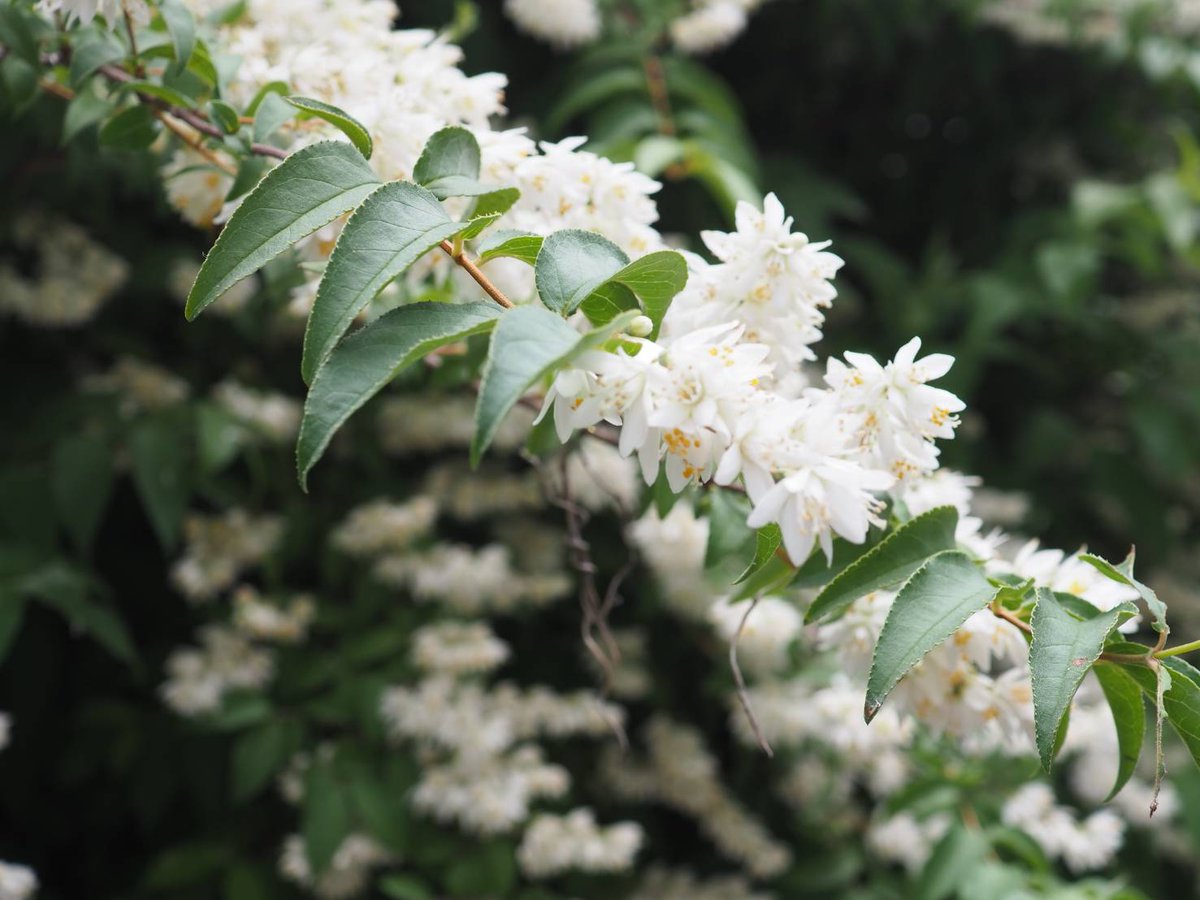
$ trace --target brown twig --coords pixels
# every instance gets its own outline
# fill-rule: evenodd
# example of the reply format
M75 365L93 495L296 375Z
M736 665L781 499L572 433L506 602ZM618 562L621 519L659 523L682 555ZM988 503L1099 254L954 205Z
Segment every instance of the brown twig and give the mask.
M449 255L455 263L468 272L490 298L506 309L512 308L513 304L491 281L478 267L475 262L468 257L448 240L443 240L439 245L441 249Z
M989 608L993 615L1017 627L1027 634L1032 634L1032 629L1030 625L1010 611L997 604L993 603Z
M189 130L187 125L179 121L173 116L159 109L154 109L153 114L161 123L207 161L227 174L236 178L237 168L230 162L221 158L205 145L201 136L194 132Z
M171 131L215 166L230 174L236 175L236 171L205 147L201 135L218 139L225 138L224 132L199 112L176 106L141 92L135 92L137 99L155 110L156 117ZM491 299L506 310L515 305L480 269L477 264L449 241L443 241L439 246L454 262L468 273ZM111 82L127 84L138 80L130 72L114 64L104 64L96 71ZM248 147L252 154L282 160L288 157L287 151L270 145L255 142ZM41 81L41 87L48 92L69 100L74 98L74 91L50 81ZM179 127L181 121L199 134L192 134ZM56 56L46 62L57 65L61 60Z
M560 473L561 481L559 495L550 500L566 513L567 545L570 552L572 566L580 577L581 639L592 657L600 667L604 681L604 696L610 694L616 665L620 662L620 650L608 626L607 618L612 609L619 601L619 586L634 566L631 560L609 584L605 597L601 599L596 582L597 567L591 556L590 546L583 535L583 527L588 517L588 513L572 500L567 465L567 454L560 458ZM623 750L628 748L628 737L621 722L610 718L609 723Z
M124 23L130 44L130 51L131 57L134 61L134 69L140 79L144 74L144 68L139 59L140 54L138 48L133 18L129 8L128 0L122 0L121 4Z
M754 734L759 746L769 758L773 758L774 753L760 726L751 704L746 685L738 660L738 644L749 617L756 607L759 599L756 595L752 600L741 620L738 628L730 644L729 653L730 666L737 686L737 696Z
M643 66L650 100L658 120L658 129L660 134L667 137L673 137L677 134L665 72L660 57L653 53L649 53L644 57Z

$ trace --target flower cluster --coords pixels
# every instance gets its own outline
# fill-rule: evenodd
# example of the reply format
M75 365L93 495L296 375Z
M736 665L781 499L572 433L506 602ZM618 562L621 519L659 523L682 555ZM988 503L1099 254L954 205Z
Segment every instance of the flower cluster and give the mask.
M307 888L324 900L347 900L361 895L368 885L372 870L391 861L391 855L367 835L353 833L346 837L336 851L328 867L319 874L314 875L305 847L304 839L299 835L291 835L285 840L280 860L280 871L288 880Z
M1113 811L1101 809L1079 821L1073 811L1057 803L1050 787L1040 783L1031 783L1020 788L1005 804L1002 821L1029 834L1051 858L1061 859L1070 870L1077 872L1099 869L1107 865L1123 842L1124 823Z
M193 602L209 601L233 586L242 572L258 564L272 551L282 534L283 524L279 518L269 515L255 516L236 508L216 516L190 515L183 524L188 551L171 569L172 584Z
M568 49L594 42L600 37L604 25L597 0L506 0L504 7L506 13L521 30L560 49ZM764 0L690 0L687 10L669 22L668 34L675 47L684 53L703 54L716 50L730 43L746 28L749 16Z
M161 686L161 694L165 703L181 715L192 717L217 712L228 692L238 689L258 689L268 683L274 675L274 657L269 651L255 646L245 637L223 626L210 625L200 631L201 647L180 649L173 652L167 661L168 680Z
M71 222L42 215L24 215L13 224L13 240L36 258L36 268L31 278L6 262L0 264L0 313L6 312L35 327L58 328L81 326L94 318L102 306L125 282L130 268L125 261L89 236L87 232Z
M918 359L919 338L907 343L886 366L866 354L848 353L845 362L829 359L824 388L808 387L800 364L813 356L809 346L821 337L822 310L837 294L829 282L841 260L796 233L775 196L767 196L762 213L745 203L739 204L736 233L706 233L705 241L722 262L710 265L693 258L690 285L671 307L658 341L630 338L616 353L590 352L556 376L543 411L552 414L560 439L603 422L621 426L619 448L623 455L636 455L646 482L654 483L661 467L672 489L709 481L726 486L741 480L754 506L747 523L755 528L778 523L789 556L800 565L817 545L830 558L834 535L861 544L871 525L880 524L881 492L902 487L938 467L937 439L952 438L963 402L949 392L927 384L947 373L953 359L941 353Z
M780 842L731 795L720 779L715 759L704 745L701 735L691 728L663 717L656 717L644 728L648 761L642 763L613 751L606 755L604 765L607 785L620 797L630 800L657 800L695 819L701 830L725 856L740 863L756 878L768 878L783 871L791 863L791 851Z
M580 808L564 816L544 814L535 817L528 826L517 852L517 859L523 871L533 878L545 878L573 869L588 872L611 872L629 869L642 842L643 834L641 827L635 823L625 822L606 827L598 826L590 809Z
M0 861L0 900L30 900L35 894L38 888L38 880L36 874L28 867L11 863ZM0 750L4 749L9 743L12 725L11 718L7 713L0 713Z
M542 742L570 736L603 737L623 726L626 710L597 695L490 680L515 654L490 621L548 605L571 592L559 548L522 526L517 542L493 531L467 544L499 518L537 513L548 494L569 496L582 507L631 515L638 502L637 473L649 484L663 478L674 492L706 483L746 492L750 528L778 525L788 557L799 566L815 553L831 559L835 538L861 545L889 508L911 516L947 503L960 509L957 539L991 574L1027 577L1106 609L1134 596L1075 557L1029 544L1014 551L970 511L972 481L939 469L938 441L953 438L964 403L934 384L954 361L911 340L885 362L858 352L814 366L841 259L799 231L773 194L761 206L740 203L733 232L702 235L713 262L689 253L689 285L675 300L656 338L626 336L615 350L586 352L555 377L543 405L563 443L604 423L618 428L616 444L579 441L533 474L439 464L404 503L378 499L352 510L328 538L337 553L361 561L373 587L413 598L407 648L419 677L385 690L378 710L391 738L421 758L410 805L423 815L485 837L525 827L518 862L530 877L630 869L643 838L636 825L598 826L588 808L557 816L535 814L537 801L565 797L573 779ZM906 784L917 725L957 738L970 753L1028 755L1033 748L1027 647L1019 632L984 610L910 672L870 728L860 722L861 683L895 594L879 590L860 599L837 621L802 632L801 612L788 598L761 597L754 609L709 585L704 565L712 529L687 498L663 516L652 509L626 531L656 576L669 611L738 644L764 735L783 748L817 751L790 767L779 794L801 808L819 780L844 799L857 787L878 798ZM385 179L406 178L428 136L447 123L467 125L482 145L484 179L522 191L502 225L543 235L567 226L600 232L634 257L662 247L653 179L582 149L583 138L538 144L522 131L492 128L502 106L503 76L463 74L458 49L430 32L391 30L391 3L249 0L242 14L220 27L226 50L242 60L228 97L241 105L274 80L354 113L375 138L373 167ZM283 521L236 510L188 519L188 548L171 573L177 589L195 602L233 591L229 625L207 625L195 646L171 654L161 696L182 716L216 713L230 692L267 689L286 645L301 644L317 622L314 597L280 599L237 583L278 546ZM791 850L731 794L699 732L659 715L643 729L644 758L605 755L602 774L620 799L660 802L695 819L707 840L754 879L772 879L791 865ZM1123 823L1111 812L1078 818L1038 785L1010 801L1004 815L1075 872L1102 866L1121 843ZM472 437L469 399L391 396L377 406L377 433L387 453L408 458L465 447ZM353 896L388 855L368 837L351 834L322 874L312 872L300 837L287 839L279 865L286 877L327 897ZM228 178L182 150L164 168L169 199L189 221L207 226L227 214ZM295 436L300 407L286 398L227 380L212 395L220 409L272 445ZM602 30L597 3L508 0L506 10L524 29L564 46L586 43ZM176 404L188 396L187 385L143 363L125 359L90 384L120 394L128 415ZM743 29L752 0L697 0L669 29L681 50L706 53ZM123 268L69 235L63 242L90 260L92 293L66 297L68 272L42 279L63 297L35 302L60 324L86 320L124 276ZM877 856L913 868L923 863L948 822L902 814L870 824L867 844ZM645 896L756 896L741 877L701 883L689 874L655 871L637 889ZM610 672L612 696L639 699L650 688L644 635L628 630L616 636L625 658ZM413 268L387 302L402 301L433 285L453 291L464 274L440 258ZM795 677L789 662L798 648L837 653L846 675L818 682ZM518 301L534 299L529 267L503 258L487 264L489 275ZM325 122L310 119L284 124L280 142L293 149L335 134ZM533 418L520 409L502 427L493 445L502 450L520 447ZM44 2L81 20L115 13L110 3ZM340 222L314 235L301 252L317 263L331 253ZM746 744L757 739L740 711L730 728ZM458 526L453 542L436 536L448 519ZM294 297L299 308L311 301L314 279ZM52 250L37 245L48 266L65 268ZM214 11L219 0L190 0L196 11Z

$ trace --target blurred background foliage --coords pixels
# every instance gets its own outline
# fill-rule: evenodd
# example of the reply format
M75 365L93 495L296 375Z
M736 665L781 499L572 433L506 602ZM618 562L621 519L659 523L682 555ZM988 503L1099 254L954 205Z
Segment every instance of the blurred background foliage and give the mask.
M845 261L825 349L864 349L886 356L915 334L959 359L947 386L968 400L970 413L944 461L1028 500L1010 505L1009 526L1067 549L1083 543L1113 559L1137 542L1140 569L1170 602L1180 635L1200 632L1200 185L1200 52L1138 17L1096 37L1065 3L1066 31L1038 39L981 16L984 0L773 0L732 46L699 62L660 51L652 41L654 0L631 3L628 38L597 52L557 53L517 32L496 4L425 0L404 5L402 26L446 29L466 50L465 70L507 72L512 117L548 140L586 132L598 150L662 177L662 231L726 227L733 202L772 189L812 239L830 239ZM168 594L166 572L187 506L245 497L290 511L315 508L293 488L289 451L258 448L201 398L159 415L122 416L101 398L75 393L80 376L129 351L168 365L198 390L230 374L296 394L293 338L268 334L269 311L285 304L290 282L279 272L238 316L188 325L162 294L174 261L211 243L176 221L147 173L119 152L97 153L94 134L60 146L61 105L39 100L0 143L0 242L6 259L29 275L37 263L16 232L21 213L33 208L68 216L133 266L122 295L90 324L86 346L73 334L0 321L1 392L0 573L0 646L10 644L0 702L37 741L15 741L0 772L0 818L8 835L37 834L30 861L70 896L210 896L205 887L188 894L188 868L222 874L230 896L265 896L266 869L230 855L232 845L271 860L286 809L270 800L230 821L225 799L205 787L229 782L222 726L204 738L166 711L145 711L168 651L190 638L192 614ZM336 513L382 489L404 487L380 459L326 478L321 493ZM329 523L295 515L281 564L301 582L312 569L313 534ZM439 866L458 849L425 825L426 850ZM1168 889L1171 873L1149 865L1137 877L1151 896ZM669 654L663 665L723 683L726 676ZM796 882L816 891L829 861L822 850ZM164 465L175 473L174 489L146 483ZM753 794L756 772L744 766L732 782ZM683 826L665 812L656 826L666 836ZM352 664L339 677L349 691L359 678ZM663 696L662 706L687 706L687 697Z

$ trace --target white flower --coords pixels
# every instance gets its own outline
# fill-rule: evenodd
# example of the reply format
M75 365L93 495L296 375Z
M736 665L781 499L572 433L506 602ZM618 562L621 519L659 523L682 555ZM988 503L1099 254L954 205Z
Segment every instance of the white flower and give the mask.
M496 637L488 625L481 622L465 623L446 621L422 627L415 632L413 638L413 657L417 665L425 671L461 675L487 672L506 662L510 652L507 644Z
M159 690L165 703L180 715L192 717L213 712L219 709L225 693L235 688L255 689L264 687L274 676L274 657L270 651L255 647L241 635L223 626L211 625L200 630L201 647L180 649L173 652L166 662L169 677Z
M168 200L186 221L200 228L211 228L221 216L226 204L226 198L233 183L232 177L211 165L207 159L191 148L182 148L175 151L170 162L162 171Z
M69 221L36 213L16 217L12 230L15 242L35 260L32 273L27 273L6 262L0 263L0 312L15 315L28 325L39 328L69 328L83 325L96 316L103 304L124 284L130 269L125 260L91 238L85 230Z
M213 391L213 400L233 417L247 426L254 432L273 444L289 444L294 441L301 423L302 405L299 401L285 395L249 388L231 379L227 379L216 386Z
M629 900L773 900L774 895L754 891L748 880L740 876L723 876L702 880L686 870L668 870L657 866L650 869L639 884L635 893Z
M524 873L533 878L546 878L574 869L586 872L617 872L632 868L634 858L643 841L642 826L632 822L624 822L605 827L597 826L591 809L581 808L562 816L545 814L535 817L527 828L517 852L517 859Z
M705 231L701 238L721 263L709 266L697 257L689 257L691 274L685 290L675 299L663 325L667 335L721 322L736 321L746 326L746 340L770 345L777 376L791 373L800 362L815 358L808 346L820 340L824 309L830 305L837 293L831 281L844 262L826 249L830 242L811 243L805 234L791 231L793 220L773 193L764 198L762 212L743 200L736 206L736 232Z
M831 457L812 459L811 465L786 476L767 492L755 506L746 523L755 529L771 523L780 524L785 550L795 565L802 565L818 542L827 559L832 560L832 537L834 533L853 543L863 543L871 524L882 524L877 514L883 505L871 493L884 490L892 485L892 477L885 473L864 468L850 461Z
M107 372L86 377L81 385L87 391L112 392L120 395L120 411L123 417L131 418L141 412L167 408L183 402L190 395L190 388L186 382L165 369L136 358L124 356L119 358Z
M240 509L233 509L221 515L207 516L196 514L189 515L183 524L187 547L185 555L171 568L171 582L192 602L208 601L233 585L241 573L258 564L273 551L282 534L283 521L275 516L252 516Z
M933 816L922 822L906 812L901 812L886 820L872 824L867 834L866 842L871 851L882 859L902 864L911 872L918 872L929 857L935 843L945 832L950 823L945 816Z
M1002 813L1003 823L1023 830L1039 844L1048 856L1061 859L1075 873L1103 868L1109 863L1123 844L1124 823L1110 810L1100 810L1080 822L1071 810L1057 803L1049 786L1035 782L1022 787L1005 803Z
M429 532L437 516L437 503L432 497L419 496L403 503L396 503L383 499L372 501L353 509L331 535L331 543L340 550L354 556L362 557L407 550L413 542Z
M328 900L347 900L361 895L367 884L372 869L391 862L391 855L371 838L363 834L353 833L345 838L335 853L326 870L314 878L308 858L305 842L301 835L291 835L285 840L279 863L280 873L287 879L310 889L319 897Z
M745 29L747 22L746 12L739 0L709 0L687 14L673 21L670 26L671 39L678 48L686 53L701 54L717 49L729 43Z
M87 25L99 14L110 29L122 21L123 11L127 9L130 15L137 24L144 25L149 22L150 17L149 10L144 0L38 0L38 9L45 14L63 13L68 24L77 23Z
M267 601L252 587L242 586L234 594L233 625L238 632L252 639L291 644L297 644L304 640L316 613L315 603L311 595L295 595L285 607Z
M825 380L836 393L849 420L846 428L872 465L892 472L899 481L914 473L931 471L937 467L937 450L932 440L952 438L959 419L954 415L966 405L952 393L928 386L927 382L943 377L953 364L953 357L943 354L932 354L918 361L915 357L921 346L920 338L914 338L900 349L893 360L884 367L866 353L845 353L847 364L832 358L828 360Z
M601 21L595 0L505 0L504 8L506 13L523 31L563 49L574 47L594 41L600 35Z
M37 892L39 884L37 877L33 870L25 866L0 861L0 900L31 900Z

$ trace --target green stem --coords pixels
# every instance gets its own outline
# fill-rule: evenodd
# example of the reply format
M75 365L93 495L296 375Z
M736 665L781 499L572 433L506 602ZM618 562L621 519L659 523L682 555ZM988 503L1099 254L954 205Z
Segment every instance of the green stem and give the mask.
M1153 654L1158 659L1182 655L1193 651L1200 650L1200 639L1192 642L1161 650Z

